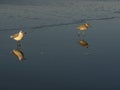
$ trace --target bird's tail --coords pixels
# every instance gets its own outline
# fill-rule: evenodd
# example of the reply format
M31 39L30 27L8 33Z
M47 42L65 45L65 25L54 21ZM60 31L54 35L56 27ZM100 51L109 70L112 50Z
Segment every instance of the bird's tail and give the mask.
M76 27L76 29L80 29L80 27Z
M13 38L12 34L10 37L11 38Z

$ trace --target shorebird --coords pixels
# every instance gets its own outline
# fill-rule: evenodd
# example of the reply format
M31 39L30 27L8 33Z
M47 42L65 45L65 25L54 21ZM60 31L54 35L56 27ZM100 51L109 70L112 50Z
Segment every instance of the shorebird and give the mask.
M90 25L88 23L84 23L86 24L83 24L77 27L77 29L79 29L81 31L87 30Z
M19 32L10 36L10 38L11 38L17 41L21 41L23 39L24 33L21 29Z
M85 32L88 28L90 25L87 23L85 23L81 25L76 28L80 31L78 31L78 35L79 37L81 31L82 35L86 36L85 35ZM83 31L84 31L84 32L83 33Z

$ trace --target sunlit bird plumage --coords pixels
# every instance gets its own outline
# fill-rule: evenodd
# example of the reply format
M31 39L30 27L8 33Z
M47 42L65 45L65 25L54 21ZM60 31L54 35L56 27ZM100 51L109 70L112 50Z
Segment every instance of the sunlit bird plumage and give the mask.
M24 32L20 30L19 32L10 36L10 38L14 39L14 40L18 41L22 40L24 36Z
M77 29L79 29L81 31L87 30L90 25L88 23L84 23L86 24L83 24L77 27Z

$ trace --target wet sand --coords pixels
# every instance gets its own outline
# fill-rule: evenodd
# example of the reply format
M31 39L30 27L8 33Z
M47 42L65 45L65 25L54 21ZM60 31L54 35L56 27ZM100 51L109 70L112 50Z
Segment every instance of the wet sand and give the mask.
M1 60L0 67L1 74L0 75L1 82L0 89L5 90L11 89L14 90L28 89L30 90L37 89L46 90L50 89L55 90L64 90L71 89L69 90L79 89L86 90L90 89L95 90L104 90L108 89L111 90L120 88L120 83L119 85L120 77L119 79L120 73L119 71L120 67L119 55L120 51L119 49L120 43L119 38L120 28L119 7L119 2L109 2L105 3L96 1L95 3L89 2L85 2L79 6L78 3L66 3L61 7L62 4L52 4L47 6L49 7L34 5L26 5L28 6L22 5L0 5L0 20L1 18L0 35L1 39L0 50L1 55L0 56ZM22 28L25 33L23 40L19 43L22 45L18 47L16 42L10 38L10 35L18 32ZM78 31L76 27L85 22L89 23L90 27L86 31L84 36L78 36ZM21 62L17 57L11 54L12 50L16 49L16 48L20 50L24 56L25 60ZM88 48L83 47L82 45L77 42L82 39L88 43ZM70 5L74 5L71 7L70 9Z

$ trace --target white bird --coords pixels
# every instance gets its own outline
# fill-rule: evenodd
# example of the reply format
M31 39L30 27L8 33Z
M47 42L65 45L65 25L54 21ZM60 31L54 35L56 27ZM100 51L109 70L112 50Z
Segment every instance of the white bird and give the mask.
M10 38L15 39L13 40L19 41L23 39L24 33L24 32L20 30L19 32L10 36Z

